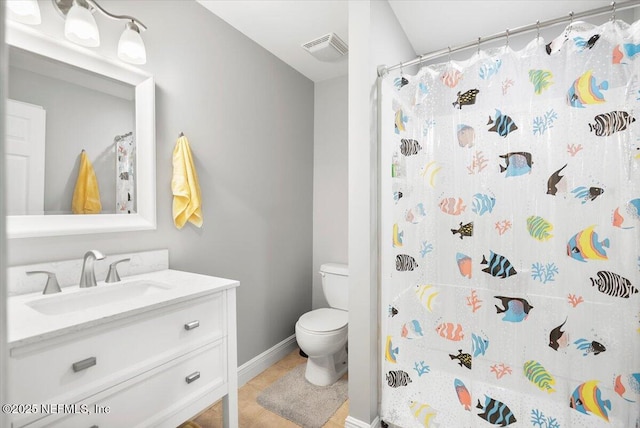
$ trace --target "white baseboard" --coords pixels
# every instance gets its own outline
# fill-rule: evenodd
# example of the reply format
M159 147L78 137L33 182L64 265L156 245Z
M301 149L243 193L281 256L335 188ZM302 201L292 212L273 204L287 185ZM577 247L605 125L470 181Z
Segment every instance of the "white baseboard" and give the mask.
M262 353L242 365L238 369L238 388L239 388L290 353L297 348L297 343L294 334Z
M378 415L371 424L362 421L354 418L350 416L348 416L345 421L345 428L380 428L380 420Z

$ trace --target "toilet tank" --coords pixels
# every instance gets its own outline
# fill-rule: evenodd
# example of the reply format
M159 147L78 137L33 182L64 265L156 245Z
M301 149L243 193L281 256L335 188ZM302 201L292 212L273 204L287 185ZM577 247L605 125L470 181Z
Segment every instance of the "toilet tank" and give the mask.
M323 293L330 307L343 310L348 310L348 296L349 292L348 283L348 265L333 263L322 264L320 268L320 274L322 278Z

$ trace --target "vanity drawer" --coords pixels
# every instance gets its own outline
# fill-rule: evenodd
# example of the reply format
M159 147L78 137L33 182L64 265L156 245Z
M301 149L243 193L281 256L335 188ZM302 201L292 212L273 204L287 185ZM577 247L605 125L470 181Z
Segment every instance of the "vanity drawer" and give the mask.
M80 403L90 414L80 414L68 415L53 422L47 421L50 417L41 420L31 426L35 427L44 426L55 428L86 428L157 427L162 426L162 421L170 417L193 401L206 394L211 395L211 405L215 399L211 391L223 385L226 381L225 347L223 339L205 346L187 355L163 365L152 371L135 378L125 386L119 385ZM187 384L186 378L190 376L195 377L195 373L199 374L198 378ZM106 413L95 413L101 410Z
M223 292L134 316L109 323L109 327L99 326L52 340L35 348L12 348L8 371L12 379L12 387L9 394L10 403L57 403L68 404L77 401L77 397L86 397L156 366L178 357L204 344L225 336L225 293Z

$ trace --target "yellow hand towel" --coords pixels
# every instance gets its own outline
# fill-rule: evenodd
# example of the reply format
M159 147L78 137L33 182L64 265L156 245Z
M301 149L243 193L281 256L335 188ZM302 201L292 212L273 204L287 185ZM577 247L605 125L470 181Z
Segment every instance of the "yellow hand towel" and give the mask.
M173 212L174 224L180 230L188 221L198 227L202 227L203 221L201 206L201 197L200 188L188 141L184 135L179 137L173 152L173 173L171 185L173 196Z
M81 154L79 170L72 201L72 212L75 214L97 214L101 212L100 194L97 179L92 165L87 156L86 152L83 150Z

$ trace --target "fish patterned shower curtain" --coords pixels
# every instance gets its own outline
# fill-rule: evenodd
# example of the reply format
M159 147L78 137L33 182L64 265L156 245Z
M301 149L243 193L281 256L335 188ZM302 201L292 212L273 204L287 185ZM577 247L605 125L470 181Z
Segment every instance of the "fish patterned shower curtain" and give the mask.
M393 74L383 79L381 98L381 419L390 426L443 428L504 426L549 428L640 427L640 160L640 21L630 25L613 20L601 26L576 25L549 44L538 38L518 52L506 47L474 53L469 60L423 67L415 76Z

